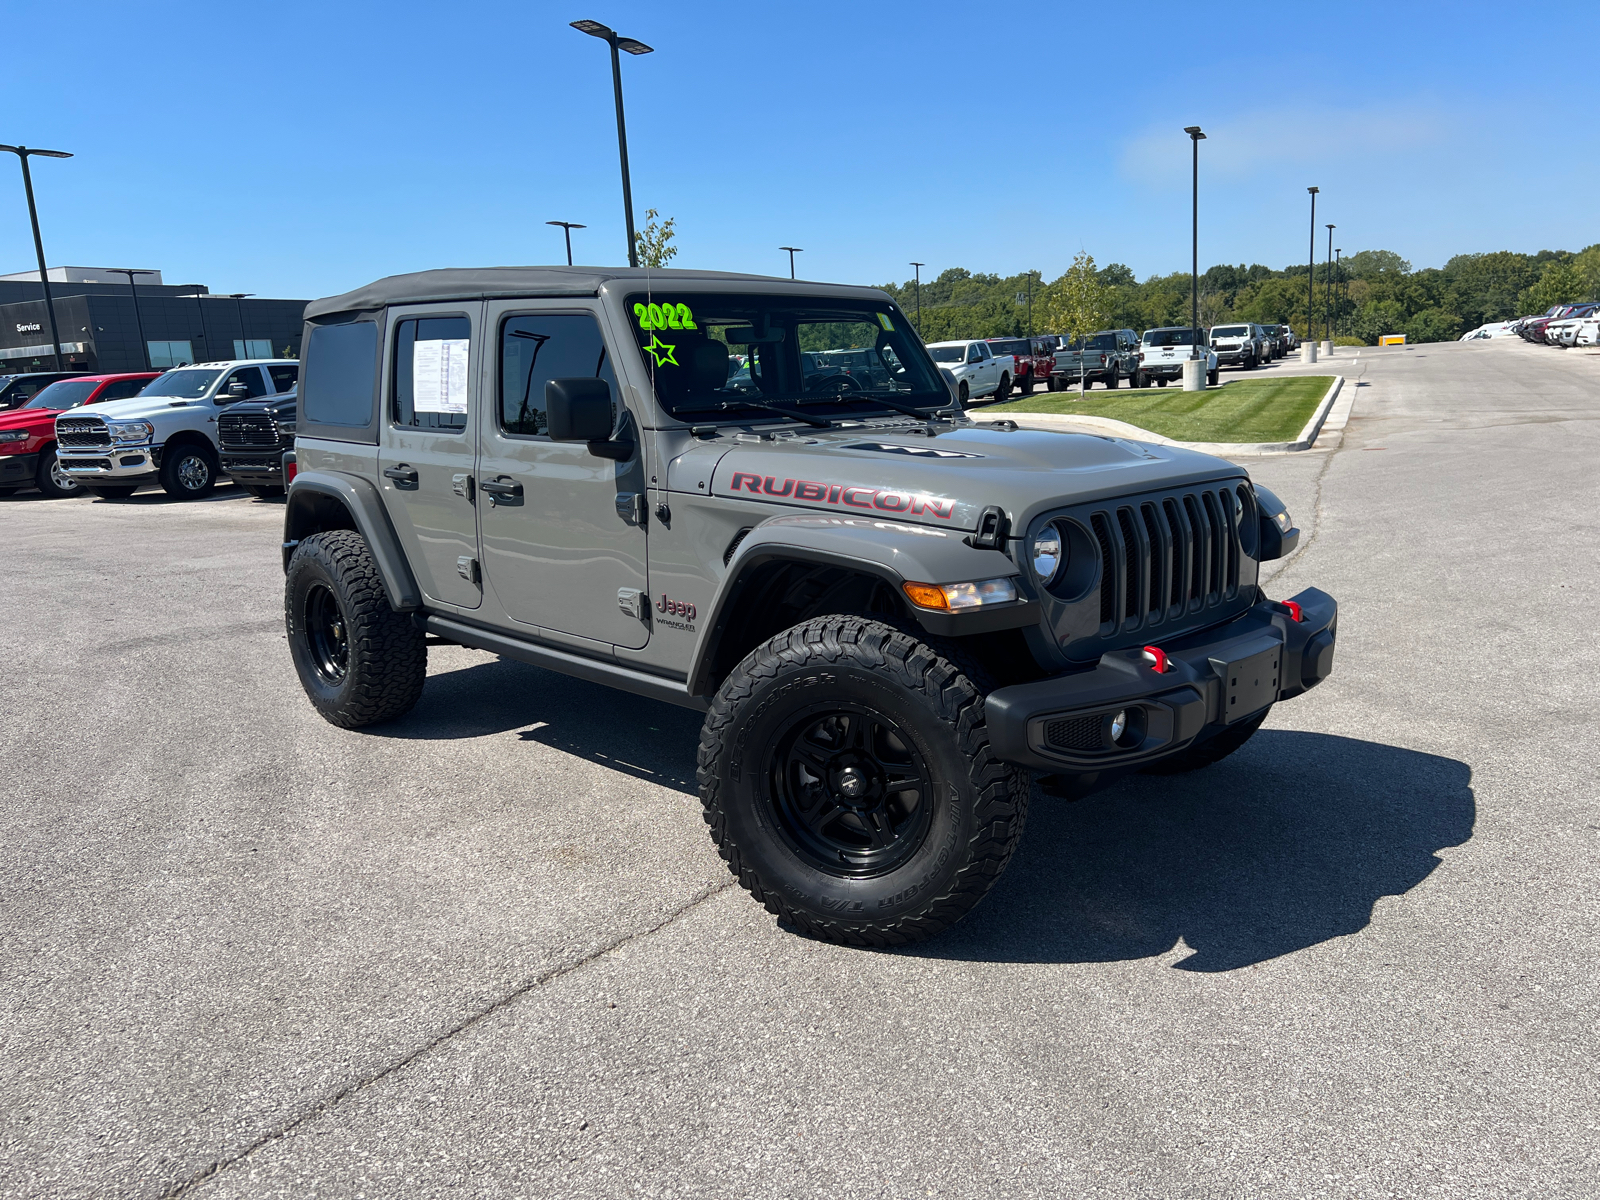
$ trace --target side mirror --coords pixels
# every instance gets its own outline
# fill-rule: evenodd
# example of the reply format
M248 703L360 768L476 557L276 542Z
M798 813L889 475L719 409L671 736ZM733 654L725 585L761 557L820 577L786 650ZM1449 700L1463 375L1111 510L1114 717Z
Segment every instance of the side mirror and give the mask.
M613 427L613 408L609 386L606 381L593 378L553 379L546 383L545 396L549 437L558 442L601 441L609 438Z
M234 400L248 399L249 393L248 385L241 381L236 381L230 385L227 391L227 396Z

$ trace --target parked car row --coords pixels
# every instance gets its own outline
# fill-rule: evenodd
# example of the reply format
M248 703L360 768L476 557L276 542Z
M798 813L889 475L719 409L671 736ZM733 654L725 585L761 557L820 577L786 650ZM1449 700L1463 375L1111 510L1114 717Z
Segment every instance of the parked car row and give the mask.
M1557 304L1541 314L1482 325L1462 335L1460 341L1481 340L1516 335L1536 344L1545 344L1563 348L1600 345L1600 302Z
M299 364L292 360L234 360L190 365L166 371L66 375L37 390L21 407L0 413L0 496L31 487L53 498L90 494L116 498L130 496L144 483L158 483L175 499L194 499L209 493L224 472L259 497L283 490L283 454L293 446Z

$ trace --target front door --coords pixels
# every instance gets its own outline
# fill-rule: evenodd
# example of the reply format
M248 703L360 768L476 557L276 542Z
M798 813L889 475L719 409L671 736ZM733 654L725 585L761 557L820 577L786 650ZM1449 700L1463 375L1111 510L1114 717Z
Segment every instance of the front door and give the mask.
M482 302L427 308L392 308L386 346L385 410L378 480L388 510L424 593L431 599L466 609L478 609L482 594L478 567L474 473L475 411L479 405L477 360L482 351Z
M515 622L626 648L641 648L648 639L649 625L624 607L618 596L646 590L646 536L642 501L645 494L642 434L636 417L626 412L599 308L551 302L490 302L486 327L493 331L498 370L484 373L485 389L495 393L480 415L480 525L484 578L495 603ZM619 436L632 439L636 448L630 459L618 461L590 454L586 443L557 443L548 438L544 387L552 378L601 378L609 384L620 423Z

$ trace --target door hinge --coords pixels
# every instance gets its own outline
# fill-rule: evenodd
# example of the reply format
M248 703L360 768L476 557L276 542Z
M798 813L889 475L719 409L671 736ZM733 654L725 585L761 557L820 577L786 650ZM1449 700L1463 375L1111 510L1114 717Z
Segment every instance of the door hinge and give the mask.
M615 495L615 506L617 514L620 518L633 524L644 527L647 509L646 496L642 493L620 492Z
M452 488L455 494L468 499L469 503L474 502L474 492L472 475L465 473L452 474Z
M644 593L641 589L621 588L617 592L619 607L621 611L639 620L647 620L649 607L645 599Z
M479 585L478 562L473 556L459 556L457 560L457 570L460 577L475 585Z

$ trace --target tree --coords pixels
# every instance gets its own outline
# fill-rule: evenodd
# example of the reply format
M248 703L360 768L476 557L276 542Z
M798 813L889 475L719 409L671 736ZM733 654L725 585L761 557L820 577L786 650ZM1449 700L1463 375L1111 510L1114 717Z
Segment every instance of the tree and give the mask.
M1579 301L1585 298L1585 281L1579 268L1570 262L1551 261L1546 264L1538 281L1519 295L1519 305L1524 315L1543 312L1554 305Z
M664 268L676 254L676 247L669 244L675 236L674 228L675 218L668 218L663 222L658 222L658 211L652 208L646 211L646 222L643 228L635 232L636 254L641 267L656 269Z
M1058 329L1080 346L1088 335L1106 327L1110 321L1113 292L1099 277L1092 256L1085 251L1080 251L1067 271L1047 288L1044 312L1049 326ZM1080 394L1085 386L1080 373Z
M1440 308L1429 308L1416 313L1403 327L1409 341L1418 342L1435 342L1455 340L1462 331L1462 321L1458 315Z

